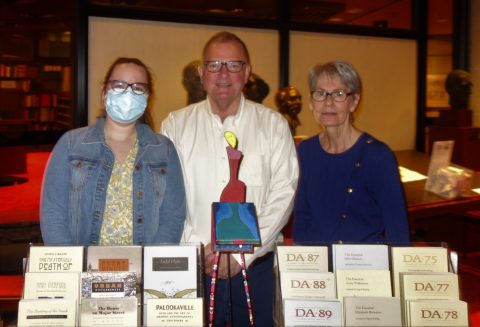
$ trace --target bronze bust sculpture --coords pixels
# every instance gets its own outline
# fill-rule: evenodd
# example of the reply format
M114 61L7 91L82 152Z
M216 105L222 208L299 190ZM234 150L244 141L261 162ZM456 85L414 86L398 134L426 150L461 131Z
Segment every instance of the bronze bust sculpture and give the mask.
M298 114L300 113L302 105L302 98L300 93L295 87L291 86L287 86L279 89L276 94L275 101L277 107L279 111L284 117L288 122L292 135L295 136L297 126L301 124L298 118Z
M187 104L192 104L204 100L206 97L206 93L202 85L198 71L198 67L202 64L200 60L194 60L185 66L183 70L183 78L182 83L184 87L187 92Z
M254 73L249 76L249 79L245 85L243 92L246 98L255 102L260 103L265 99L269 92L269 86L261 77Z
M471 91L472 84L470 79L470 75L467 71L461 70L454 70L449 73L446 79L445 86L446 90L449 95L449 103L454 111L455 110L468 109L468 102Z

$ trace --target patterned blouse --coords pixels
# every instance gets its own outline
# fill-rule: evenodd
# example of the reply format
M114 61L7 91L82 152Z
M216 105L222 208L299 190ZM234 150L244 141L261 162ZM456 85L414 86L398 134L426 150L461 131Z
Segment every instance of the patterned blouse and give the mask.
M108 186L106 198L105 208L99 242L100 245L127 245L132 244L133 240L132 234L133 230L132 223L133 216L132 199L132 178L138 146L138 138L134 145L130 150L123 164L115 160L110 180Z

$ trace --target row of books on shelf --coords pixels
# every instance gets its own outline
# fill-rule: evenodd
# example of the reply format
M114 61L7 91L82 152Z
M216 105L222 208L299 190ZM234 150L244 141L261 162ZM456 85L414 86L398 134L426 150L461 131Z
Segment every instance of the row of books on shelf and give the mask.
M19 303L18 326L135 326L139 325L154 326L201 326L203 322L203 301L198 283L200 245L183 245L135 246L91 246L86 248L79 246L31 246L26 266L23 296Z
M42 93L40 94L28 94L23 97L23 106L26 107L56 107L58 104L58 98L59 98L58 94L54 93Z
M330 251L328 246L277 246L277 285L275 318L278 325L293 326L468 326L468 314L467 303L460 299L458 276L451 269L448 248L439 246L390 246L379 244L333 244Z
M0 64L0 78L36 78L39 76L40 68L39 66L34 66L23 64L12 65L4 64Z
M0 64L0 89L17 89L26 92L30 92L31 90L32 81L36 81L38 85L43 85L43 87L48 87L48 91L52 88L61 92L70 92L72 85L72 75L71 66L53 65L34 66L26 65L10 65Z
M0 80L0 89L13 89L20 90L24 92L29 92L31 88L31 80Z
M65 66L59 65L49 65L35 66L23 64L10 65L8 64L0 64L0 78L37 78L40 76L40 72L62 72Z

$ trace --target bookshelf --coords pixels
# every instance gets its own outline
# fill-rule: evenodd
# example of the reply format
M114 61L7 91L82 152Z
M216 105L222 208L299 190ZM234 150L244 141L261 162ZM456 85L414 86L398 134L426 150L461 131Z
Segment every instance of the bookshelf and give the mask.
M71 81L71 66L59 59L57 63L45 63L40 60L26 63L14 62L0 64L0 110L0 120L23 120L27 123L28 131L66 130L73 128L73 115Z

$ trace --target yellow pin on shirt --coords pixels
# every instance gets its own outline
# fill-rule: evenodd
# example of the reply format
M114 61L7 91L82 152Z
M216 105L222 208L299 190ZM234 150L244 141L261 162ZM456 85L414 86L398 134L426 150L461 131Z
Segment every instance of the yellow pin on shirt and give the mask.
M236 135L232 132L230 131L226 131L225 133L224 131L224 136L227 142L232 148L236 149L238 143Z

